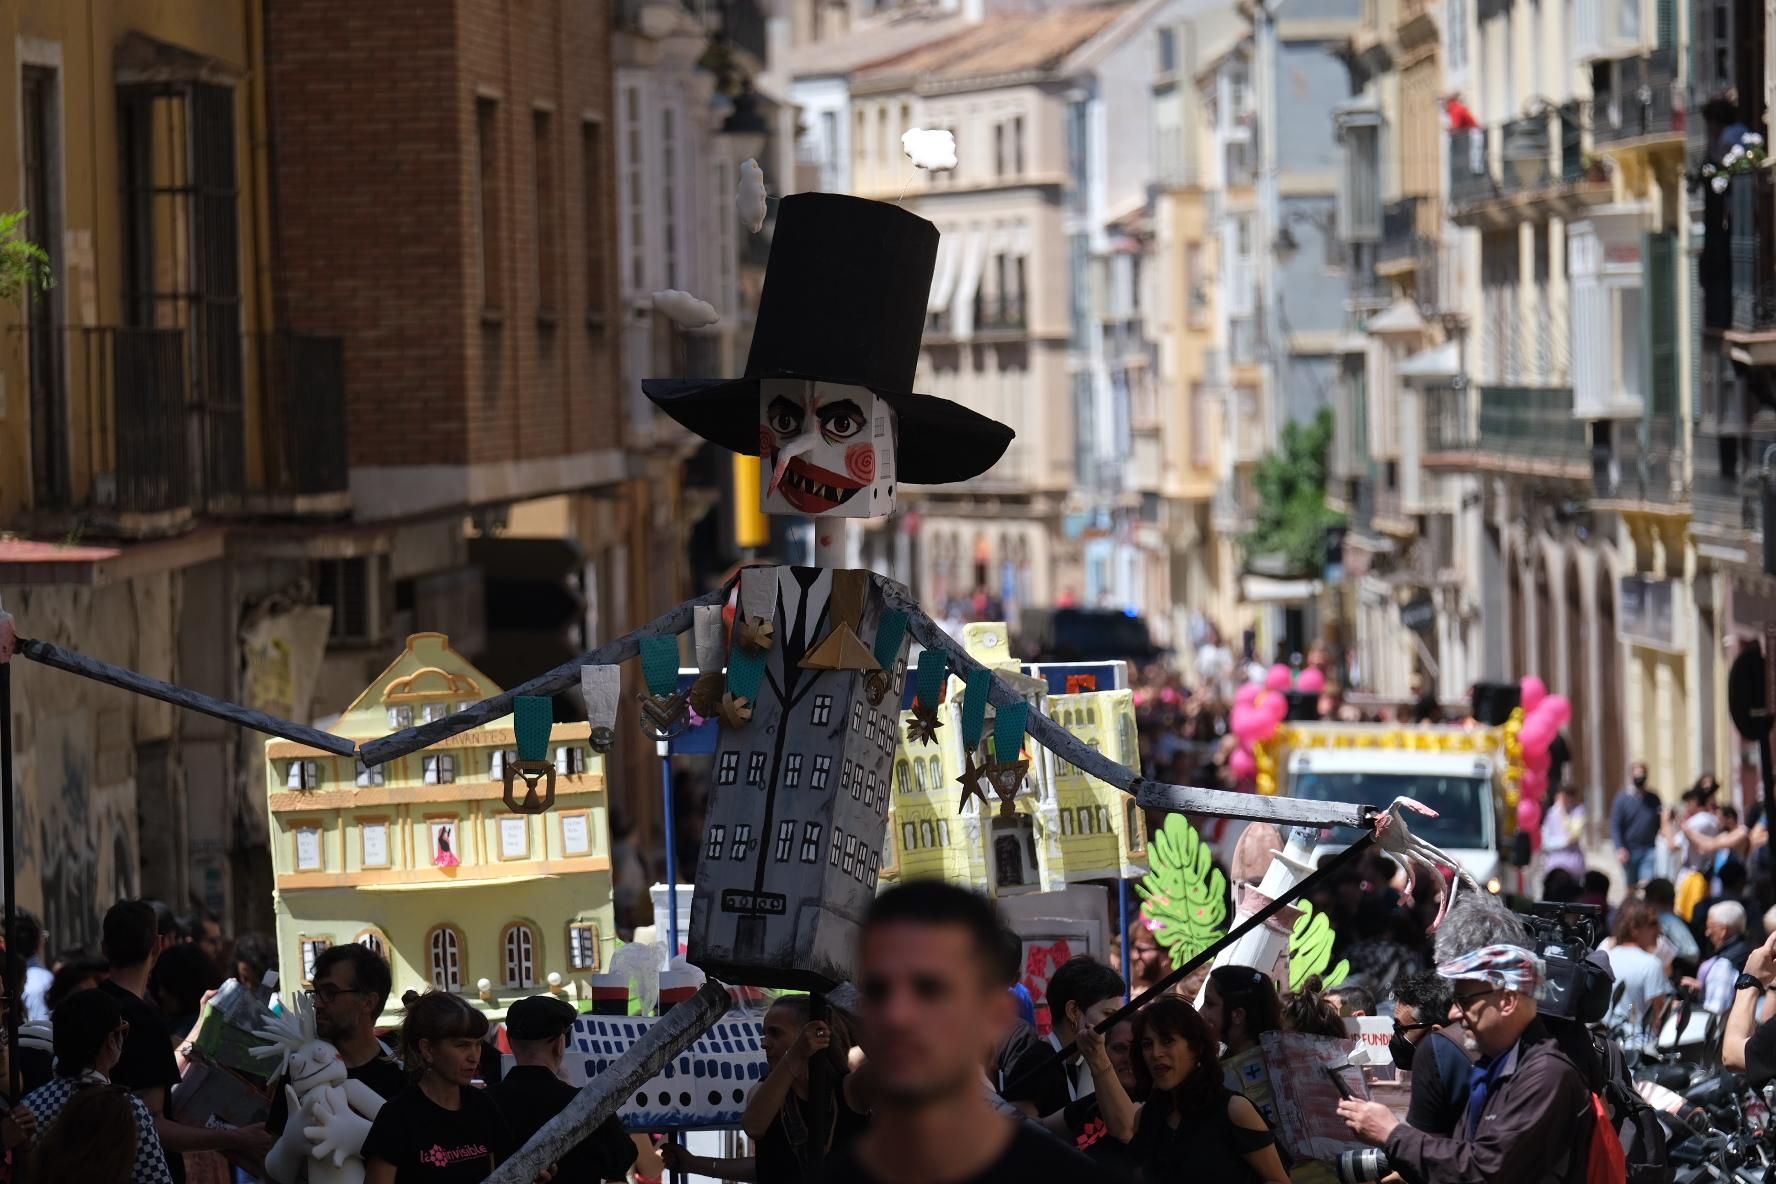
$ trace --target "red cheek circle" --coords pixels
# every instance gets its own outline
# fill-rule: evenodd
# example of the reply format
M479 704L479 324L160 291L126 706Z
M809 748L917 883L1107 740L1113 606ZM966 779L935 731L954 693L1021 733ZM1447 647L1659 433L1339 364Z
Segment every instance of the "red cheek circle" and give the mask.
M846 452L846 464L849 474L854 478L867 484L874 481L877 467L876 449L873 443L852 445Z
M767 425L759 425L759 456L768 458L775 455L776 449L775 434Z

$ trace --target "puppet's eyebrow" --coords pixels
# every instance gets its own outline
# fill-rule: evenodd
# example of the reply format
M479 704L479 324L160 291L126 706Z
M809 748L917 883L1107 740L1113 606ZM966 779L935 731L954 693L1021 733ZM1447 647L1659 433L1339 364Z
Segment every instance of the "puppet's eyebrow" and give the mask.
M842 399L833 403L818 407L816 412L824 419L841 414L846 414L858 419L862 418L861 406L852 399Z
M805 414L803 407L797 403L783 396L775 396L768 408L768 413L773 415L782 412L790 413L799 417Z

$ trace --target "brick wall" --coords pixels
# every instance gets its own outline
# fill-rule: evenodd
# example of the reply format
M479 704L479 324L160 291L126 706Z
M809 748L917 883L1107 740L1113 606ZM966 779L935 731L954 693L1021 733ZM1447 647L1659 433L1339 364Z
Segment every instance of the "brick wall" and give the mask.
M345 336L352 465L462 464L533 459L618 446L615 332L587 321L589 308L615 308L614 273L601 268L602 301L589 301L582 120L606 115L610 85L608 7L604 0L456 0L454 6L416 0L282 0L266 8L279 315L294 329ZM481 285L478 101L487 101L496 152L491 179L498 211L487 307ZM555 250L539 261L535 113L547 110L554 155ZM593 220L605 261L616 258L610 137L606 131L593 140L599 156ZM550 308L539 299L539 262L557 281Z

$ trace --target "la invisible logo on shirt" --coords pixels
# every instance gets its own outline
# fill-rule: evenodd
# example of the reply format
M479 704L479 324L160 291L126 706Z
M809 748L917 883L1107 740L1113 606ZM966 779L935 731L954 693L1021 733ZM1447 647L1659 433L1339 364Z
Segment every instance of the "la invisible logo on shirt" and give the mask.
M453 1163L485 1157L491 1155L488 1146L477 1144L472 1144L457 1148L445 1149L439 1144L435 1144L432 1148L424 1150L419 1154L421 1162L434 1167L446 1167Z

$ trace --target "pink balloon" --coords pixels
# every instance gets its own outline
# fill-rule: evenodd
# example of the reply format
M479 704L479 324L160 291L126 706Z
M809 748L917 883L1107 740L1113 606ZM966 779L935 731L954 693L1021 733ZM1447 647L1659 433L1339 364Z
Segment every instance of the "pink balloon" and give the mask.
M1566 725L1572 717L1572 707L1570 702L1564 695L1552 694L1545 698L1540 707L1541 713L1552 718L1555 732Z
M1242 780L1250 779L1256 774L1257 766L1254 754L1246 748L1239 748L1232 753L1229 759L1229 770L1237 779Z
M1551 755L1546 747L1538 749L1525 749L1523 755L1523 763L1526 769L1538 771L1545 774L1551 768Z
M1525 753L1533 751L1546 751L1556 730L1550 720L1538 713L1524 724L1518 735L1518 740Z
M1548 777L1546 772L1530 769L1526 769L1522 775L1520 786L1522 793L1519 801L1532 799L1539 802L1546 792L1548 785Z
M1252 705L1237 705L1231 713L1229 720L1230 729L1237 738L1248 745L1253 741L1263 724L1267 722L1267 718Z
M1545 683L1538 677L1531 675L1520 679L1520 691L1521 705L1526 715L1532 712L1546 697L1548 692Z
M1269 717L1273 724L1280 724L1287 715L1289 707L1287 698L1280 692L1273 691L1262 701L1261 708ZM1273 725L1271 732L1275 730Z
M1520 799L1518 810L1518 825L1520 830L1527 832L1530 837L1532 850L1539 848L1541 824L1543 812L1539 800L1526 796Z
M1270 668L1265 679L1265 688L1274 691L1285 691L1291 688L1293 681L1293 673L1288 665L1281 663L1277 663Z
M1323 691L1325 687L1325 676L1318 668L1310 667L1302 672L1297 683L1297 687L1300 691L1317 694Z
M1240 686L1235 697L1235 706L1250 706L1262 690L1262 686L1255 682L1249 682Z

